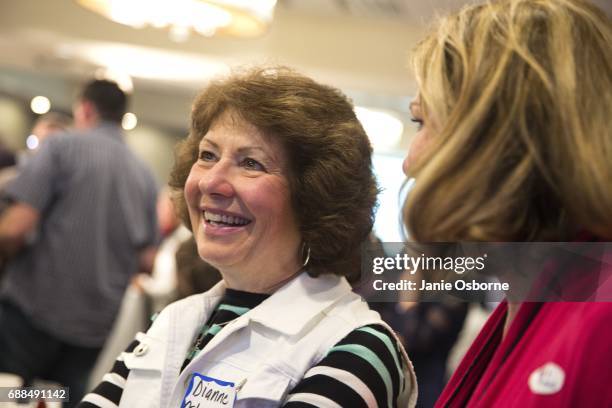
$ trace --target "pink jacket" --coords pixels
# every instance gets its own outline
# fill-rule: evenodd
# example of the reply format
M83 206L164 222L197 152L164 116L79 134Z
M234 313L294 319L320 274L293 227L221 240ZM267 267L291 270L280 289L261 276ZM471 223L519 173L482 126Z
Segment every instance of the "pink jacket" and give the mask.
M501 340L508 305L504 301L493 313L454 374L437 402L436 407L539 407L612 407L612 303L577 302L523 303L505 338Z

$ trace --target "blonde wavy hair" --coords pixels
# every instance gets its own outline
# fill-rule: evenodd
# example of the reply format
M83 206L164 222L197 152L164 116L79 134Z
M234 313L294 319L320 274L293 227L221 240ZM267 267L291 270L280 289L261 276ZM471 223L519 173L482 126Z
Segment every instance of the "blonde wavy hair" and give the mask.
M426 123L433 125L433 133L424 152L411 164L410 173L418 181L403 207L403 218L409 234L417 241L424 242L472 240L483 241L561 241L573 239L579 231L587 231L605 238L612 238L612 23L604 12L586 2L577 0L507 0L466 7L456 14L441 20L432 33L417 45L412 57L412 63L420 89L420 100Z

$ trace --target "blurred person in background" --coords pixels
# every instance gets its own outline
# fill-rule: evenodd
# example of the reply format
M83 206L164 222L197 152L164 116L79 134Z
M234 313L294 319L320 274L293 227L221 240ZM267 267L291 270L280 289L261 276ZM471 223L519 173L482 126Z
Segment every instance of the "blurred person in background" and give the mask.
M16 164L16 160L15 153L10 149L2 142L0 136L0 170L4 169L4 168L13 166Z
M0 216L4 211L12 202L2 194L3 187L14 177L15 171L13 170L17 163L17 157L16 153L7 147L2 141L2 137L0 134ZM2 255L0 255L0 279L1 279L3 270L4 262Z
M612 239L612 125L612 24L607 14L582 0L505 0L466 7L456 14L441 20L431 34L418 44L412 59L420 91L410 110L420 127L404 165L405 172L418 180L404 206L404 218L411 237L418 242L466 242L603 241ZM612 352L612 304L581 302L503 302L497 307L450 380L436 405L442 407L612 407ZM611 268L606 262L597 264L602 268Z
M117 361L113 370L79 407L170 407L203 405L211 394L221 395L236 406L340 406L353 407L382 406L414 406L416 385L410 362L392 330L352 290L346 278L360 273L360 248L372 229L377 187L372 171L370 143L346 96L334 88L322 85L283 67L251 68L211 82L193 103L191 134L179 147L171 181L183 221L192 228L200 257L218 269L224 279L210 290L174 303L162 311L146 334L141 333Z
M32 149L15 153L7 151L4 147L0 147L1 154L0 159L3 163L0 167L0 195L2 190L17 174L20 166L23 166L36 150L42 141L54 134L57 134L67 130L71 125L72 122L70 117L64 114L57 112L49 112L38 117L35 122L31 132L30 136L35 138Z
M6 187L5 193L14 203L0 216L0 252L12 257L7 265L0 292L0 372L19 374L27 385L37 378L55 381L70 388L71 407L82 397L88 374L111 328L125 289L135 272L150 270L158 235L155 208L157 189L152 172L127 148L119 125L127 106L127 97L114 82L95 80L85 86L74 106L75 132L55 136L42 143L35 157L20 168L18 176ZM26 238L36 231L34 241L26 243Z
M12 204L12 199L4 194L4 189L7 184L17 176L20 167L24 166L27 161L31 158L33 153L38 148L39 143L51 135L59 133L68 129L71 124L71 119L66 115L56 112L50 112L40 116L36 120L30 136L36 138L35 142L36 146L33 150L28 150L15 153L7 150L0 144L0 215ZM0 280L2 277L6 260L0 253Z
M142 271L134 276L124 295L112 329L96 362L89 379L89 384L95 386L101 381L104 375L111 369L118 354L126 348L138 332L146 330L150 325L152 317L170 303L178 299L178 276L176 254L181 243L192 236L191 231L181 224L171 199L169 187L160 189L157 200L156 211L160 235L160 242L156 252L152 269L150 273Z
M17 165L17 154L2 143L0 138L0 215L4 210L6 206L9 201L1 194L3 188L13 177L14 172L13 168Z
M419 302L383 302L371 304L372 308L381 314L382 319L394 329L400 338L413 364L419 387L419 393L416 408L428 408L433 406L443 390L448 378L447 367L449 356L456 343L465 321L469 303L458 301L421 301Z
M35 122L30 135L35 135L38 146L50 136L68 130L72 125L72 120L68 115L58 112L48 112L48 113L40 115Z
M200 258L197 248L197 242L193 236L180 245L176 254L177 278L177 290L178 300L191 295L204 292L212 288L218 282L223 278L217 269Z
M134 278L134 283L147 297L149 304L150 315L161 310L170 303L178 299L177 289L178 285L176 254L181 244L192 236L191 231L181 223L171 198L169 188L165 187L160 191L157 202L157 214L161 237L161 241L157 251L152 272L139 274Z

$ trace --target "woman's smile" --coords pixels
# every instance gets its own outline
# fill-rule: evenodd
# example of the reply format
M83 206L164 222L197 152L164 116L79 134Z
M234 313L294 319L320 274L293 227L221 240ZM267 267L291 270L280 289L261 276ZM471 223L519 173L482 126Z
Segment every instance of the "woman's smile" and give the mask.
M251 219L232 213L227 213L229 212L213 209L206 209L202 211L202 224L204 234L214 236L220 236L237 233L245 229L248 225L252 223Z

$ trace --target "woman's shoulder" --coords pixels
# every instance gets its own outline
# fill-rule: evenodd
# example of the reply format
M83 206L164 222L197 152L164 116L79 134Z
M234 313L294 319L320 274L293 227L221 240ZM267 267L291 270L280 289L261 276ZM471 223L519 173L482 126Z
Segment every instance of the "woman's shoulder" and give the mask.
M612 333L612 325L609 324L612 319L612 302L588 302L551 302L545 303L544 310L546 310L546 317L551 319L557 317L560 319L560 324L573 326L577 329L588 330L594 330L599 331L603 329L609 329Z
M356 328L350 332L330 349L325 357L305 374L304 378L290 393L287 406L298 403L310 402L309 398L313 395L321 396L341 406L405 406L408 401L414 401L412 395L416 393L416 389L408 362L402 356L401 346L394 335L386 325L381 323L373 323Z
M534 341L548 343L547 349L553 349L566 350L567 354L574 357L580 355L579 361L587 361L592 364L606 360L605 364L612 363L612 360L602 357L609 356L609 345L612 341L612 303L608 302L550 302L544 304L541 311L542 315L533 337Z
M381 321L380 323L373 323L361 326L357 328L351 332L346 336L344 340L349 338L354 339L359 339L360 342L364 342L366 344L371 343L375 338L384 341L389 340L394 342L396 341L396 337L393 331L388 325ZM370 335L363 337L364 332Z
M368 360L372 364L381 366L373 363L377 362L382 362L387 368L389 373L395 372L402 377L407 368L406 366L408 362L404 355L404 350L397 336L390 327L383 322L365 325L357 328L350 332L341 340L331 348L328 354L329 355L335 352L345 352L353 355L354 357Z

